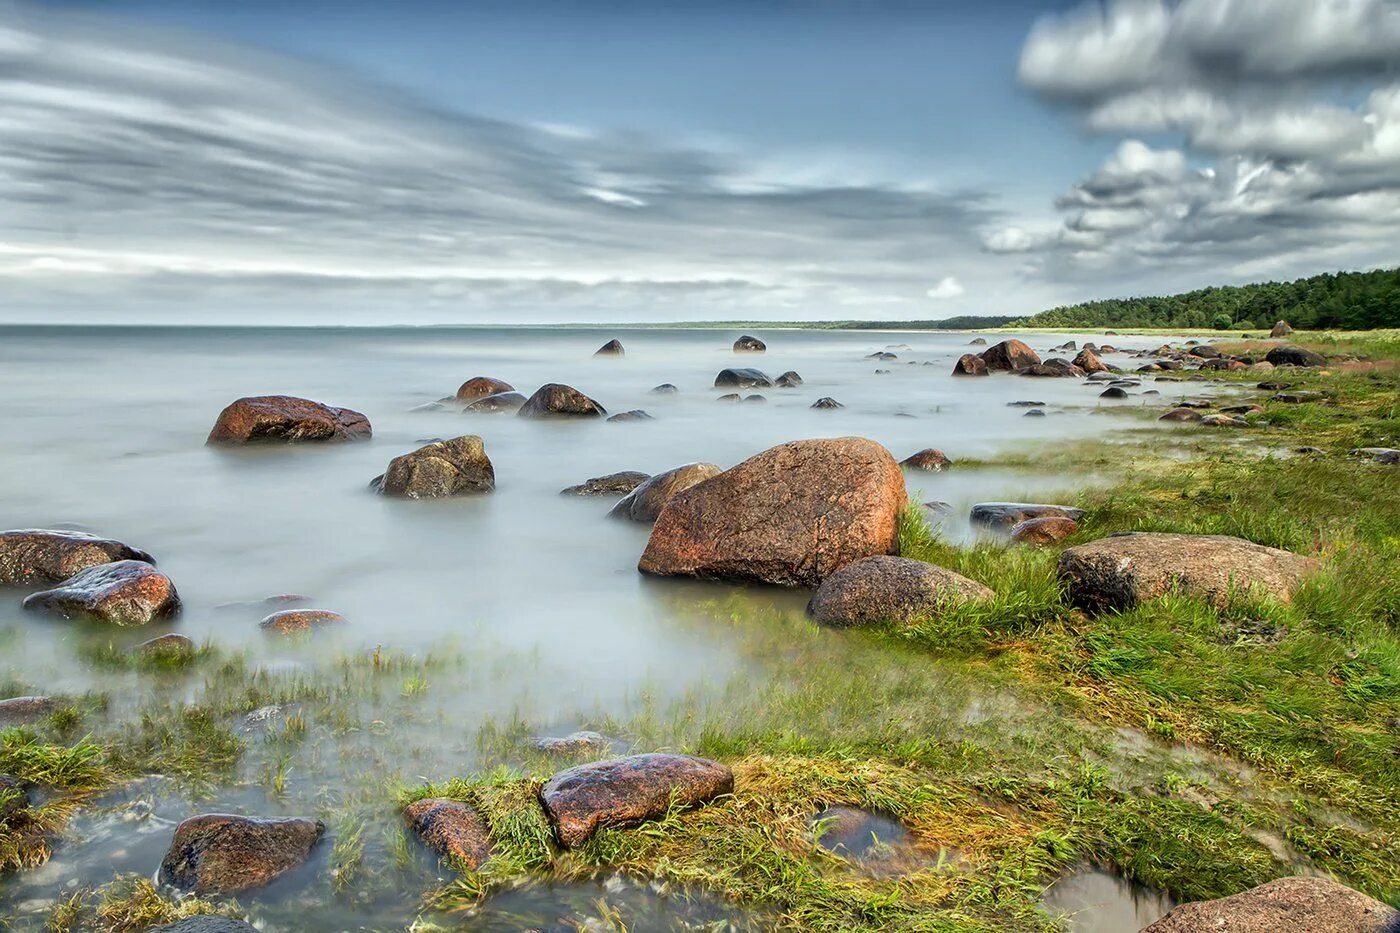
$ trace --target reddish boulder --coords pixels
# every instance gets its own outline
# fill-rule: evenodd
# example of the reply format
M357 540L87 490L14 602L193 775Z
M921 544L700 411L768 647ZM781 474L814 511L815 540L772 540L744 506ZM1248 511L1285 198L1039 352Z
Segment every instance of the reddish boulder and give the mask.
M1014 338L993 345L980 355L990 371L1020 371L1041 363L1040 357L1025 343Z
M1074 519L1067 516L1051 516L1028 519L1017 524L1011 530L1011 541L1041 547L1055 544L1077 531L1079 525Z
M1087 373L1102 372L1110 372L1109 366L1103 362L1097 353L1091 347L1086 346L1074 357L1072 364Z
M367 439L372 435L370 422L362 413L290 396L244 397L227 406L220 414L206 441L210 445L262 442L341 441Z
M262 630L281 635L293 635L307 632L321 628L345 623L345 618L337 612L318 609L307 609L303 610L286 610L274 613L264 618L259 625Z
M318 819L265 819L219 814L207 814L186 819L178 825L159 871L159 882L200 895L233 894L264 886L305 861L326 830Z
M1202 933L1207 930L1228 933L1391 933L1400 928L1400 912L1380 901L1326 878L1296 876L1278 879L1229 897L1181 905L1144 929L1142 933Z
M152 556L121 542L78 532L50 530L16 530L0 533L0 585L43 585L61 582L90 567L117 561L134 560L154 564Z
M501 380L484 376L476 376L463 383L456 392L456 399L461 402L470 403L489 396L504 393L509 393L515 391L513 386Z
M951 468L952 462L941 450L929 448L920 451L901 461L901 466L916 470L927 472L942 472Z
M935 615L949 606L968 601L991 599L995 594L986 586L947 569L923 562L894 556L873 556L856 561L840 569L824 580L808 604L807 611L817 622L838 627L873 625L885 623L910 624Z
M91 567L75 575L56 588L31 594L23 603L24 609L49 612L68 618L88 618L118 625L140 625L173 615L180 610L180 599L171 579L144 561L126 560Z
M907 501L903 472L883 446L862 437L794 441L774 447L674 497L660 513L638 567L643 573L812 587L837 569L865 556L898 553L898 514Z
M655 521L666 504L679 493L723 472L719 466L709 463L690 463L648 478L637 486L615 505L609 514L641 522L649 523Z
M410 828L427 847L443 858L455 862L469 870L475 871L490 858L492 843L490 830L485 820L476 808L457 800L438 798L430 798L414 802L405 809L404 816Z
M519 417L535 418L557 416L569 416L598 417L606 414L606 410L595 401L572 387L561 384L546 384L536 391L517 412Z
M984 376L989 375L987 363L980 356L972 354L963 354L955 365L952 375L957 376Z

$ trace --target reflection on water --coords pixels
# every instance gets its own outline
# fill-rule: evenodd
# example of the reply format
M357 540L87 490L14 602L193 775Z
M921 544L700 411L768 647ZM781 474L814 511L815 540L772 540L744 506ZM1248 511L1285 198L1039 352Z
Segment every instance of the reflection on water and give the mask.
M1065 915L1069 930L1073 933L1133 933L1156 921L1178 904L1167 894L1139 885L1111 872L1093 867L1084 867L1062 878L1047 890L1044 899L1045 910L1053 915Z

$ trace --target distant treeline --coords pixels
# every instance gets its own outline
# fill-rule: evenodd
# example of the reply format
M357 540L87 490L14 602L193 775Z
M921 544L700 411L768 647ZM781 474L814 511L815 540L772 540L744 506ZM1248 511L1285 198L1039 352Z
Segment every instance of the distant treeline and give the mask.
M980 330L1002 327L1017 321L1015 316L959 316L941 320L867 321L843 321L816 323L808 326L830 329L891 330Z
M1242 286L1213 287L1173 296L1099 300L1045 311L1016 322L1029 327L1101 327L1206 328L1245 330L1270 328L1277 320L1286 320L1296 328L1362 330L1400 327L1400 268L1368 272L1323 274L1290 282L1272 282Z

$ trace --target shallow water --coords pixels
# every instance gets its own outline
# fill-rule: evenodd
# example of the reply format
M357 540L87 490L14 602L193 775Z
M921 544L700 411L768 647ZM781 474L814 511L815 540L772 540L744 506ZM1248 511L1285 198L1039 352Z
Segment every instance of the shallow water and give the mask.
M713 601L734 597L745 610L799 613L807 594L646 579L634 569L649 528L605 517L614 499L561 497L557 491L589 477L629 469L657 472L696 459L727 467L773 444L801 437L865 435L883 443L899 458L933 445L957 461L1106 436L1141 422L1114 416L1113 408L1165 405L1201 386L1145 383L1163 395L1108 402L1081 380L1013 378L955 379L948 374L973 334L757 331L771 348L763 356L730 352L736 334L717 330L448 329L349 330L1 328L0 407L0 523L7 527L75 527L115 537L152 552L179 588L186 610L169 627L239 655L286 691L344 697L341 723L299 756L280 795L263 788L270 752L243 765L243 786L196 801L189 793L133 788L119 797L123 813L81 819L53 864L0 888L0 903L43 903L72 883L105 880L114 871L153 872L174 820L216 807L269 814L312 810L341 795L350 778L438 779L470 771L481 755L480 723L524 720L558 733L611 716L621 719L694 696L761 684L775 659L754 650L736 626L717 624ZM98 669L74 659L105 643L126 647L164 630L115 631L31 616L13 591L0 600L0 685L47 694L107 693L114 722L153 701L176 705L217 689L202 677L158 677ZM372 442L216 451L202 444L220 409L238 396L275 393L299 395L364 411L375 426ZM365 489L391 458L429 439L480 433L496 469L497 489L489 495L422 502L381 499ZM414 409L479 374L502 378L527 394L543 382L571 383L615 412L645 407L656 419L644 422L548 421ZM944 533L966 538L968 507L979 500L1031 499L1070 491L1091 478L955 468L946 473L908 475L910 494L953 504ZM350 619L343 631L294 645L264 637L255 624L269 610L255 601L295 592ZM713 376L726 366L757 366L773 376L796 369L806 381L801 388L760 390L767 404L718 404ZM338 659L365 658L374 647L443 665L358 692L362 671ZM418 884L395 906L338 905L337 922L410 917ZM623 340L625 359L595 359L592 351L612 336ZM1052 345L1089 334L1027 337L1044 357ZM1044 401L1050 417L1026 418L1017 400ZM1159 338L1113 338L1131 350L1158 346ZM823 395L846 405L835 412L809 409ZM681 388L675 396L648 394L663 381ZM106 832L112 818L142 832ZM895 361L864 359L894 345Z

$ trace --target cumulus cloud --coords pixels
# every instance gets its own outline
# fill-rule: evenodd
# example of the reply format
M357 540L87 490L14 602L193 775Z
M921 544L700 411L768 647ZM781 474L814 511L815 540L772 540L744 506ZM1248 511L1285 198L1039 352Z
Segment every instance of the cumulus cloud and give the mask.
M920 310L927 300L927 257L986 269L977 231L999 217L987 193L873 181L855 182L765 173L760 159L588 128L514 123L439 109L335 70L106 20L3 4L0 9L0 161L0 277L7 295L1 314L21 319L208 318L377 321L647 319L730 316L814 317L871 306L884 316Z
M936 300L944 300L958 297L965 294L965 288L955 276L945 276L936 285L928 290L926 294L928 298Z

